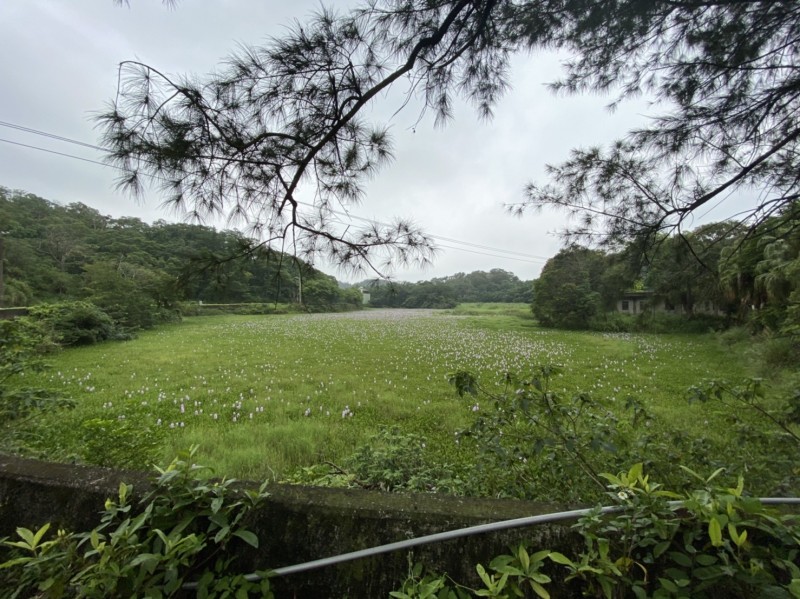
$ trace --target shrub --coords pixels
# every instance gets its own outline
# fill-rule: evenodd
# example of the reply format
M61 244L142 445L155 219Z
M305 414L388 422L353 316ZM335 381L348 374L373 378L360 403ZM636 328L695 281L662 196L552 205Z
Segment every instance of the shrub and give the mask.
M728 317L704 314L696 314L688 316L676 315L657 312L644 312L636 317L634 330L643 332L656 333L705 333L724 330L729 324Z
M30 318L41 323L50 334L53 341L64 346L87 345L110 339L126 338L117 328L111 317L95 305L85 301L76 301L51 304L43 304L31 308L29 312Z
M589 329L594 331L607 332L632 332L635 328L635 317L617 312L607 312L594 317L589 323Z
M286 314L302 310L298 305L279 303L281 304L269 303L248 303L226 304L209 304L207 303L199 304L195 302L183 302L179 304L179 311L181 315L186 316L216 315L225 314L251 315L272 314Z
M688 402L712 402L726 415L725 434L722 438L687 435L683 430L667 427L648 410L644 400L629 396L619 401L585 392L557 391L553 378L562 371L558 366L547 365L537 367L522 375L506 373L503 390L483 387L470 372L460 371L448 376L460 396L470 395L474 417L473 425L458 434L459 444L478 455L468 477L469 494L510 497L576 503L597 499L605 488L598 473L618 468L646 456L646 465L672 486L682 477L678 464L686 464L698 468L723 468L735 472L747 472L752 485L764 493L782 492L796 483L796 456L800 438L785 421L800 410L800 392L776 406L775 398L766 396L767 386L759 379L749 379L738 385L710 380L687 389Z
M761 345L760 355L763 365L767 370L797 367L800 354L800 336L769 336L764 339Z
M286 482L331 487L356 487L388 491L439 492L455 494L462 494L466 486L465 482L452 473L452 466L445 464L439 465L431 462L427 454L426 439L420 435L402 432L398 427L381 427L380 431L361 446L344 463L343 468L329 463L298 469Z
M51 343L48 334L40 324L27 318L18 318L13 320L0 320L0 426L5 426L30 416L40 411L72 406L72 402L60 398L46 390L14 385L17 375L43 370L46 366L42 355L51 348ZM6 427L0 440L0 445L7 449L16 449L19 443L16 430Z
M258 548L258 537L245 527L246 517L267 495L264 485L257 491L235 492L231 487L233 480L211 481L208 469L193 463L197 447L188 452L182 453L165 469L159 469L151 491L137 504L131 502L132 485L120 484L117 501L107 500L98 526L87 532L74 533L62 531L48 538L49 524L33 531L21 527L17 529L20 540L1 543L11 554L5 563L0 563L0 572L4 572L3 588L15 590L9 597L45 597L55 599L70 597L102 598L109 597L165 597L186 596L183 585L197 582L196 596L201 597L247 597L251 591L262 597L272 597L268 578L253 583L233 571L236 544Z
M719 340L724 344L728 346L733 346L752 341L752 334L744 327L740 326L736 326L721 332L718 335Z
M398 427L382 427L380 431L365 444L360 447L346 463L348 469L362 487L391 491L438 492L454 492L463 491L463 483L452 475L449 467L432 464L426 457L426 439L420 435L401 432Z
M721 474L720 469L705 479L687 469L701 484L683 495L663 489L643 473L642 464L636 464L627 472L600 475L608 482L606 496L611 498L612 506L603 510L597 508L581 518L573 527L583 538L583 550L571 556L544 548L531 554L523 544L492 560L487 569L479 564L475 567L483 586L475 590L457 583L451 586L445 575L428 574L423 577L421 565L414 566L399 591L390 594L397 599L416 599L433 596L460 599L473 596L508 597L550 597L548 586L566 595L601 598L626 597L664 599L688 597L699 598L729 597L733 598L800 597L800 571L797 548L800 543L800 526L795 516L783 516L744 494L744 483L741 476L735 488L710 484Z

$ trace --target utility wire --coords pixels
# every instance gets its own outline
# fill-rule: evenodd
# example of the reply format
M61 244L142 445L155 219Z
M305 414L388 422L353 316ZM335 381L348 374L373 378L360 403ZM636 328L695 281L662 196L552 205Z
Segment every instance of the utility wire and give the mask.
M16 124L3 121L0 121L0 126L5 127L24 132L42 136L61 141L105 152L109 151L105 148L70 138L42 131Z
M104 163L97 161L85 158L40 147L17 142L2 138L0 138L0 142L3 142L23 147L37 150L48 153L96 164L104 167L111 166Z
M504 259L509 259L529 263L546 262L548 258L460 240L432 234L427 234L430 238L473 248L478 248L473 250L441 244L439 246L444 248ZM110 152L107 148L91 144L63 136L0 120L0 126L26 133L37 135L58 141L72 144L103 152ZM123 169L102 162L44 148L0 138L0 141L14 145L74 159L102 166L115 168L119 170ZM386 227L391 226L386 223L331 209L331 213L351 219ZM152 175L145 175L154 180L164 180L159 177ZM298 203L313 207L313 205L298 200ZM496 253L489 253L476 250L486 250ZM497 255L498 253L521 257L513 257L505 255Z
M437 247L445 248L487 256L510 260L513 260L523 262L530 264L541 264L541 262L545 262L548 260L536 258L534 259L518 258L518 257L493 254L465 248L451 246L439 243ZM431 237L435 237L432 234Z
M428 237L435 239L468 246L500 253L511 254L524 257L524 258L546 262L549 258L515 251L502 249L440 236L433 234L428 234ZM331 213L346 217L353 220L357 220L390 228L389 224L359 216L353 215L345 211L339 211L332 209L328 209ZM315 206L306 202L298 201L298 203L311 207ZM450 248L453 249L461 249L459 248Z
M472 253L492 257L510 260L514 260L530 264L536 264L547 260L537 258L532 256L525 258L493 254L481 251L459 247L455 247L439 243L437 247ZM353 227L356 231L364 232L367 230L365 227L356 225L342 220L339 218L333 221L347 227ZM359 217L350 217L369 223L389 227L388 224ZM310 219L314 219L312 214L299 212L300 215ZM331 210L334 215L340 215L350 216L340 211ZM528 256L528 255L516 252L508 252L523 256ZM305 202L297 202L307 206L313 206ZM427 236L439 239L446 239L432 235ZM456 242L471 245L467 242ZM475 245L478 247L487 247L485 246ZM506 250L496 250L501 252Z

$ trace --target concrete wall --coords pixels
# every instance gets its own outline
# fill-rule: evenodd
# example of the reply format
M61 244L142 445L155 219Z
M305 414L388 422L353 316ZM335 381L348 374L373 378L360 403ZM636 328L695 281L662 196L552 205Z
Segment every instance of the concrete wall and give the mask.
M558 511L566 507L518 501L471 499L435 495L391 494L367 491L275 485L270 488L270 498L248 526L259 535L261 546L258 552L248 548L242 554L242 567L248 571L286 566L428 534L484 523ZM0 536L12 535L16 526L36 527L48 522L72 530L89 530L97 524L97 515L107 497L116 497L119 482L134 484L134 492L142 493L149 485L144 474L91 467L49 463L0 455ZM408 564L406 553L398 552L275 580L276 597L333 597L364 598L385 597L406 575ZM569 552L578 542L566 524L507 531L471 537L416 549L413 558L462 581L475 580L475 563L484 564L511 545L524 541L534 550L547 547Z
M29 311L28 308L0 308L0 320L10 320L18 317L27 315Z

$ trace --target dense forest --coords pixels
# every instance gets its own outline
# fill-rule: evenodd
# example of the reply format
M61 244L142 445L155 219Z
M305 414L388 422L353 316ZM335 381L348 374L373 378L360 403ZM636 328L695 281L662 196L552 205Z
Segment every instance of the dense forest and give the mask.
M800 327L800 229L794 209L773 215L754 230L729 221L704 225L680 235L663 236L653 247L631 242L612 252L569 245L548 261L536 281L524 281L502 269L464 273L418 282L363 281L350 287L290 256L260 247L237 231L219 231L206 226L158 221L150 225L134 217L111 218L79 202L63 206L36 196L0 187L0 258L4 267L0 279L0 300L4 306L23 306L68 300L86 300L101 308L116 322L129 329L147 327L175 316L181 302L200 304L273 303L301 305L310 310L352 309L361 306L361 288L370 294L372 307L449 308L463 302L530 302L536 319L545 327L610 329L620 325L619 302L632 293L644 298L649 314L630 313L644 317L658 310L688 317L711 316L726 324L748 324L756 329L795 333Z
M766 219L754 229L732 221L707 224L678 235L662 236L655 245L643 246L634 242L627 244L618 251L608 252L577 246L566 247L548 261L533 287L533 312L541 325L563 328L613 328L621 301L627 297L633 301L642 297L646 308L643 317L668 312L690 319L713 316L728 324L747 324L754 329L793 334L800 332L800 226L796 208L791 207Z
M376 307L429 308L451 308L462 302L515 302L530 303L532 298L532 281L522 281L512 273L497 268L489 271L475 271L468 274L462 273L415 283L405 282L392 282L380 280L364 281L356 285L370 293L370 305Z
M0 188L0 217L4 268L0 296L5 306L26 306L40 303L79 299L89 301L132 328L149 325L175 310L180 301L211 303L300 303L313 310L360 306L361 294L356 290L341 290L335 279L290 256L259 247L237 231L219 231L206 226L158 221L150 225L137 218L126 217L114 219L78 202L63 206L27 193Z

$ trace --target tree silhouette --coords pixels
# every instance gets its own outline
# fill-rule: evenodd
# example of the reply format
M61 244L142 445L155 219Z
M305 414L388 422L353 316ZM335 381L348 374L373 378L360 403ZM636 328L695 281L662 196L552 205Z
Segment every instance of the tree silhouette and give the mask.
M333 211L360 201L364 182L392 157L391 139L386 127L366 121L366 110L388 89L401 83L409 99L419 98L440 124L450 118L454 94L470 100L485 119L508 85L508 62L512 53L557 48L573 56L553 90L569 93L615 92L614 104L632 95L647 94L663 109L645 129L632 131L608 148L578 149L566 163L550 167L551 182L528 185L524 201L510 209L557 207L578 217L564 233L571 240L600 239L612 244L642 236L653 239L734 193L747 194L754 199L740 222L753 228L774 214L798 213L800 110L800 4L793 0L373 0L344 15L325 9L262 46L243 48L207 79L175 78L139 61L121 64L118 95L99 119L111 164L124 170L121 187L140 192L142 174L156 177L170 196L168 202L201 218L214 213L245 222L267 244L288 244L307 260L320 253L339 266L378 269L392 262L429 261L434 248L431 240L409 222L354 228L339 223ZM310 209L303 204L301 188L313 190Z

